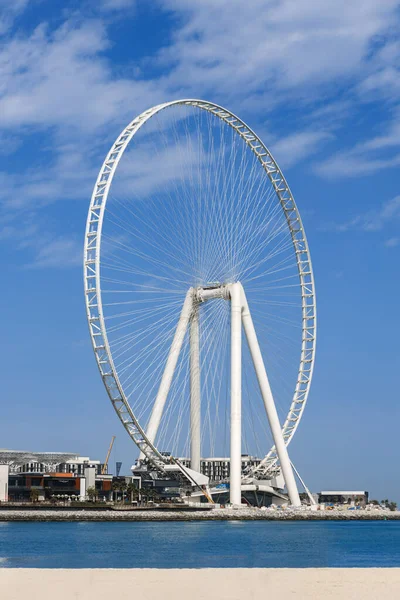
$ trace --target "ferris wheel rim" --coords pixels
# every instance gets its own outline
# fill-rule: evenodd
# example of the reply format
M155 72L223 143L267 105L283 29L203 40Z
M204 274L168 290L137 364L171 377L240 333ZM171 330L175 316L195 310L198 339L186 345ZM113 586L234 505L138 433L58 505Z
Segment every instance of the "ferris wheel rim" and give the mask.
M312 263L306 236L299 211L286 179L271 153L255 132L243 121L232 112L215 103L196 99L182 99L159 104L139 114L124 128L111 147L103 163L94 186L86 224L83 265L86 312L93 349L101 376L109 397L118 416L131 438L147 458L160 468L169 461L147 437L145 431L136 417L125 394L115 367L104 320L100 274L102 227L110 188L119 162L132 139L142 126L158 113L172 106L192 106L209 112L233 128L249 147L257 158L269 179L284 213L293 243L300 282L302 305L302 341L300 362L296 387L287 416L282 426L282 432L286 446L290 443L302 418L307 401L314 368L316 341L316 298ZM259 465L249 471L246 475L266 474L275 467L278 457L273 445Z

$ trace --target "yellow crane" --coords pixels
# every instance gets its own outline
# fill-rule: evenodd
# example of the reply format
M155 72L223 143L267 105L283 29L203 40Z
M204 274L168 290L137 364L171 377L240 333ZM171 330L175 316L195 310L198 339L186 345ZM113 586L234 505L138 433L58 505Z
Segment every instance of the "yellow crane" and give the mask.
M102 468L101 473L103 475L106 473L107 469L107 467L110 456L116 436L112 436L111 442L109 447L105 461Z

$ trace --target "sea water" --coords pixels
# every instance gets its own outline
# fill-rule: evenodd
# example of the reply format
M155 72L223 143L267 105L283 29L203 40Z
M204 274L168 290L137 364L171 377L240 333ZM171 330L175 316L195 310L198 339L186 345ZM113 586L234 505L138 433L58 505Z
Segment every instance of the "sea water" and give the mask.
M400 521L316 522L270 522L266 521L202 522L185 522L0 522L0 567L47 568L200 568L307 567L400 567Z

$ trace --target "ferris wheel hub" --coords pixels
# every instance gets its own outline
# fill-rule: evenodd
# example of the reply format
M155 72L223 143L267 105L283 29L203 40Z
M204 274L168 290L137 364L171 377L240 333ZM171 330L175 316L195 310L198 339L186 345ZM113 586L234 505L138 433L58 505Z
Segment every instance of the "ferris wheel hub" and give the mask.
M195 288L194 296L194 300L201 303L211 299L218 298L226 300L230 300L230 286L233 284L217 284L215 285Z

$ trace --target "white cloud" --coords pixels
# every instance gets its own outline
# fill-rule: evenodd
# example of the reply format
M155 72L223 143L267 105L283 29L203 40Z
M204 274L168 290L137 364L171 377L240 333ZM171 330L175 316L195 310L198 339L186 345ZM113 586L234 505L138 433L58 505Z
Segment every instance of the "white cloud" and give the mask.
M390 121L378 136L376 135L354 145L353 148L336 153L315 166L314 171L323 177L334 178L338 176L355 177L366 174L373 174L384 169L396 167L400 164L400 126L399 122L400 112L400 108L396 108Z
M30 0L0 0L0 35L4 34L10 29L18 15L21 14L27 5Z
M25 263L25 268L43 268L52 267L63 268L80 265L82 264L82 240L79 240L75 237L59 236L44 229L45 225L36 213L26 213L23 218L16 220L6 220L0 223L0 241L4 243L11 244L15 250L25 252L22 259Z
M108 11L122 10L134 7L136 3L136 0L101 0L100 5L101 9Z
M98 165L93 167L91 157L87 155L86 148L70 143L58 147L54 158L48 160L46 166L40 169L33 167L28 168L22 175L13 174L6 171L0 171L0 199L3 209L11 213L15 213L21 210L32 210L49 205L60 200L67 200L85 197L89 197L95 180Z
M400 165L400 154L396 154L389 158L377 158L373 156L368 156L363 152L357 153L353 151L336 154L314 167L314 172L321 176L328 178L347 177L358 177L362 175L371 175L385 169L397 167Z
M400 243L400 238L396 237L393 237L386 240L385 245L386 246L390 248L398 246Z
M338 232L345 232L356 229L368 232L374 232L383 230L387 225L400 220L400 195L385 202L376 210L370 210L364 213L355 216L351 219L342 223L332 224L326 229L333 229ZM394 244L387 243L389 246Z
M281 138L276 142L271 144L271 150L280 167L287 168L295 164L316 153L323 143L332 138L331 134L322 131L318 132L308 131L304 131L295 133L289 136Z
M283 150L287 151L287 166L291 166L304 147L305 155L312 155L324 140L318 136L322 126L325 133L339 127L348 119L354 105L380 96L400 99L399 74L394 65L399 64L400 45L396 36L395 24L397 19L398 0L379 3L374 0L334 1L321 2L316 11L314 0L283 0L279 3L263 0L244 3L240 0L221 0L217 3L212 0L163 0L162 5L173 10L182 23L175 33L173 44L160 54L165 66L174 65L167 79L170 87L196 95L199 88L217 100L221 98L241 109L268 112L279 104L286 103L290 108L295 98L298 107L318 101L319 109L311 111L314 121L310 132L299 124L293 135L282 141ZM398 133L394 131L367 141L363 147L343 150L318 166L318 174L330 177L342 176L349 177L376 172L399 165L400 156L389 156L377 152L377 145L381 143L381 149L397 145ZM336 97L340 84L345 91L340 99ZM374 156L366 155L369 144L371 152L373 143L375 147Z
M31 268L56 268L60 269L75 266L82 265L82 255L83 251L81 241L64 237L60 237L55 239L54 239L45 244L38 250L34 259L28 266Z
M370 99L375 97L379 98L398 99L400 94L400 86L399 82L400 72L399 66L400 62L400 43L397 35L393 36L394 39L389 38L379 49L374 55L370 64L370 74L366 76L364 80L360 82L358 90L361 97Z
M169 191L170 187L177 188L177 182L183 182L182 175L186 173L187 180L194 185L194 180L199 177L198 167L201 166L202 155L198 153L198 148L193 146L190 140L174 144L169 147L157 148L154 138L150 145L137 143L132 149L128 148L121 161L118 175L112 187L112 193L119 197L126 197L130 198L134 195L145 197L158 191ZM203 159L205 162L207 156L203 155Z
M239 0L201 1L159 0L165 9L175 11L180 23L176 28L171 44L159 53L159 58L168 74L155 80L116 78L102 55L110 45L102 21L87 20L81 25L75 21L68 22L55 32L50 32L43 24L28 38L17 36L0 52L0 126L13 127L26 124L93 129L111 121L123 119L133 107L144 108L156 100L180 94L211 95L239 105L244 99L268 110L280 100L288 100L287 89L297 87L297 98L309 99L318 95L319 86L359 74L363 67L371 40L390 25L397 1L388 0L384 3L368 0L324 2L316 12L313 0L284 0L278 4L269 0L254 0L250 4ZM127 0L104 0L102 7L121 8L131 3Z
M398 2L394 0L378 3L374 0L338 0L319 3L317 11L314 0L283 0L278 3L268 0L255 0L246 3L241 0L191 0L164 0L162 4L172 10L183 20L183 25L177 29L173 45L164 51L164 59L176 65L171 75L171 81L181 88L183 82L195 89L201 88L217 94L236 93L248 95L262 87L273 85L271 97L281 90L301 85L331 83L336 79L358 77L368 59L371 41L390 26ZM313 96L316 88L307 88L307 95Z
M99 22L91 22L79 26L74 22L68 22L54 32L49 32L44 25L40 26L27 38L16 37L0 51L0 128L18 128L25 125L33 125L46 128L54 127L65 132L77 131L81 135L99 128L108 122L127 118L134 107L144 108L154 100L155 86L149 81L114 78L111 68L101 56L109 45L103 25Z
M327 0L316 9L314 0L255 0L245 3L240 0L158 0L161 7L174 15L176 24L171 41L149 64L163 67L163 75L151 78L151 70L142 75L143 64L135 64L134 76L117 75L106 56L111 46L107 25L115 14L136 6L133 0L103 0L97 6L98 19L73 17L54 31L43 23L28 35L20 31L0 48L0 136L11 141L9 151L18 144L25 131L36 132L38 157L47 143L54 154L42 163L17 174L8 169L0 174L0 194L6 211L32 210L60 199L89 196L104 149L104 142L143 109L169 98L191 95L211 98L257 119L262 128L272 109L283 102L296 107L308 102L314 120L305 124L300 119L292 134L288 128L277 135L279 127L269 123L270 135L264 140L285 167L316 153L351 110L350 98L339 99L329 90L341 82L360 94L374 93L379 86L388 86L399 45L387 33L392 26L397 0L379 3L374 0ZM377 152L395 146L398 134L394 127L367 141L371 148L354 148L332 157L328 163L319 165L319 174L334 176L365 173L400 164L400 155L382 156ZM27 0L0 1L0 6L11 7L8 18L0 24L5 32L27 4ZM317 98L319 107L312 104Z

